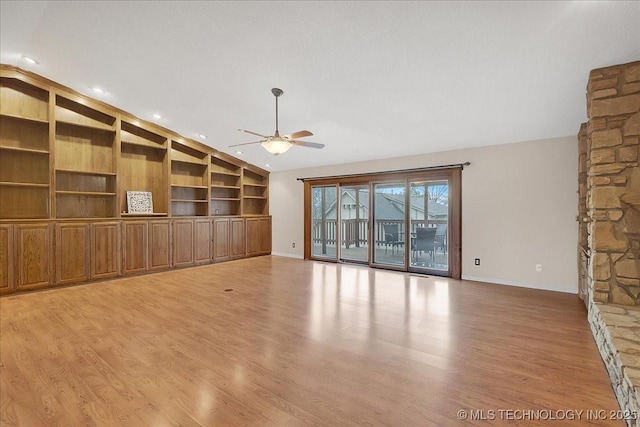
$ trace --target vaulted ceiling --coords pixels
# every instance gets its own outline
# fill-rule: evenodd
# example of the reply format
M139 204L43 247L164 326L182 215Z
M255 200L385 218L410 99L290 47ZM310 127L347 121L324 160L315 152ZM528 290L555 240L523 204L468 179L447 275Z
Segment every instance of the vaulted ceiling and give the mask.
M557 2L444 1L440 2L216 1L212 2L168 1L51 1L37 2L1 0L0 5L0 62L32 71L196 140L201 133L208 137L201 142L255 164L274 171L573 135L586 119L585 89L590 69L640 60L640 2L581 1ZM281 134L306 129L316 134L305 140L327 144L323 150L296 147L276 158L257 144L242 147L241 156L230 145L259 139L236 131L239 127L270 135L275 130L275 102L271 90L274 86L285 90L279 102ZM97 96L90 88L101 86L107 94ZM24 61L24 54L39 61L35 66Z

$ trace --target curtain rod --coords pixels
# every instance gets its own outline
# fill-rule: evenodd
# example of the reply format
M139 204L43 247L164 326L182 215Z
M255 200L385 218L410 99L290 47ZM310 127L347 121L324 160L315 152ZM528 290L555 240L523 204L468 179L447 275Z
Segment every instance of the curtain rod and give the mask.
M427 171L432 170L445 169L458 167L463 170L464 166L468 166L472 163L468 162L463 163L459 163L446 165L418 168L397 170L376 172L362 173L357 174L341 175L318 177L297 178L298 181L304 182L308 180L319 180L326 179L345 178L360 177L373 175L378 174L408 173Z

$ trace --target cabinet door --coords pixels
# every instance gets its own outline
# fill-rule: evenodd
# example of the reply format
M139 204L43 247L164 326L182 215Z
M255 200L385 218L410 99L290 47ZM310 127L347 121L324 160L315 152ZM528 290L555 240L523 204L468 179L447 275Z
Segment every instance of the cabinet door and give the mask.
M63 284L81 282L85 281L89 279L89 240L90 232L88 223L60 223L55 225L56 249L56 254L55 258L56 264L56 284Z
M119 250L121 246L120 229L120 224L117 222L92 223L91 230L91 278L96 279L114 277L120 274L119 259Z
M149 269L154 269L167 268L171 267L171 252L170 247L171 237L171 229L169 220L155 220L149 222Z
M246 218L246 254L249 256L258 255L260 252L260 224L258 218Z
M230 220L231 224L230 251L230 256L233 258L238 258L246 256L245 224L245 218L234 218Z
M211 232L212 224L210 219L199 219L195 221L195 237L194 241L195 261L197 263L203 263L210 262L211 258Z
M0 225L0 295L7 293L13 292L14 288L14 277L13 273L14 265L14 260L13 225Z
M47 286L51 283L52 275L52 267L53 229L50 224L20 224L15 226L16 252L17 265L16 290L23 290L40 288Z
M189 219L182 220L173 220L173 240L174 252L173 254L174 266L184 266L193 264L194 260L194 221Z
M214 219L214 240L213 244L214 250L213 257L214 261L224 260L229 258L230 254L230 222L228 218L224 218L220 219Z
M128 274L147 270L147 242L147 235L148 225L146 221L127 221L123 223L124 225L123 249L124 263L124 273Z
M259 230L260 254L270 254L272 249L272 224L271 217L264 217L259 219Z

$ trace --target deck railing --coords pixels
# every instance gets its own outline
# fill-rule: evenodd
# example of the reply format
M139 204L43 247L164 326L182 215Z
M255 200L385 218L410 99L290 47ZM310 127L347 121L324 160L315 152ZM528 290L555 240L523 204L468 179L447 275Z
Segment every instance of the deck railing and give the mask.
M342 245L348 248L353 246L357 247L366 246L368 241L368 219L348 219L341 221L340 233ZM338 234L337 220L333 219L313 219L312 229L313 244L336 245ZM381 245L385 243L385 236L384 225L391 224L396 224L398 229L400 241L404 241L405 231L405 222L402 220L391 220L379 219L374 222L373 238L376 245ZM425 220L411 220L410 225L410 233L415 233L416 228L425 226ZM441 219L437 220L426 220L426 227L435 227L439 224L447 224L447 219Z

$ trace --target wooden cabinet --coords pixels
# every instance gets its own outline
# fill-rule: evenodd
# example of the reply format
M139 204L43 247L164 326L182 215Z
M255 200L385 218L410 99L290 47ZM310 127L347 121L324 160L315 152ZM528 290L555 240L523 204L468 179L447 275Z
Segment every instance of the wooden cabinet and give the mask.
M230 258L238 258L242 257L246 255L246 246L245 223L245 218L231 218L230 223Z
M55 284L62 284L80 282L88 280L90 276L90 232L89 223L57 223L55 229L56 253Z
M268 212L269 172L179 134L32 73L0 63L0 294L106 278L155 270L227 260L270 253L271 239ZM152 194L153 212L128 212L127 191L146 191Z
M14 257L13 230L13 225L0 224L0 295L14 291Z
M52 277L53 245L53 228L51 224L15 224L16 263L17 267L15 272L16 276L16 290L23 290L40 288L50 285Z
M171 229L169 220L153 220L149 222L148 251L149 249L149 270L156 269L169 268L172 266L171 259Z
M194 220L194 261L197 263L206 263L211 261L212 257L212 221L208 218L206 219L198 219Z
M173 258L174 266L187 266L194 263L194 221L190 219L173 220Z
M213 221L214 234L213 239L213 257L214 261L220 261L229 259L230 255L230 218L215 218Z
M271 250L271 217L256 217L254 218L246 218L246 252L247 256L252 256L270 254Z
M120 261L119 257L121 244L120 222L100 222L92 224L91 229L90 258L90 277L93 279L101 279L120 275Z
M125 274L140 272L147 270L148 250L148 225L147 221L125 221L123 224L123 243L122 247L123 257L123 270Z

